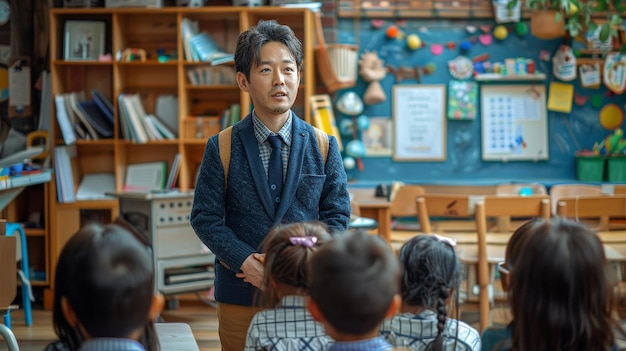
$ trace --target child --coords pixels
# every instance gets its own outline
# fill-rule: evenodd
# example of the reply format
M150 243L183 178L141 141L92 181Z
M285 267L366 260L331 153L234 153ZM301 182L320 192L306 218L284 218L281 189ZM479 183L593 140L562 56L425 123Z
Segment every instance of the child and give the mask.
M354 233L338 234L314 254L310 262L310 296L307 306L313 317L324 325L326 333L336 341L328 349L329 351L346 350L356 351L361 350L375 351L388 350L393 347L379 335L379 328L382 321L396 312L401 300L398 294L400 275L400 266L390 247L379 237L359 231Z
M412 350L436 350L481 351L480 335L478 331L463 322L447 317L447 307L452 297L456 293L458 304L459 272L459 266L454 247L455 243L451 239L440 237L436 235L417 235L403 245L399 253L400 262L404 269L404 272L400 287L402 299L403 299L399 314L383 322L380 332L391 344L397 347L406 347Z
M154 276L152 259L146 248L128 231L117 225L102 226L95 224L84 227L69 240L62 249L56 271L56 277L72 285L63 291L55 290L55 298L59 298L63 320L69 328L60 329L56 322L60 320L55 315L55 328L59 331L71 329L74 336L66 339L73 340L70 347L83 351L106 349L107 350L131 350L144 351L144 347L138 340L145 336L146 326L158 316L163 304L162 296L154 294ZM60 334L61 339L65 338Z
M614 273L608 264L601 241L588 226L566 219L554 218L549 221L535 220L520 228L525 234L521 241L515 233L509 243L516 242L516 249L507 251L507 265L510 272L509 297L513 321L504 333L496 334L489 330L485 330L483 349L488 350L544 351L561 350L581 351L586 350L618 350L619 337L624 335L618 320L614 318L615 308L614 286L616 282Z
M273 308L258 312L253 318L247 334L245 350L324 350L332 340L327 336L322 325L318 324L307 311L305 305L305 298L308 294L308 264L309 260L318 247L331 238L327 231L326 225L321 222L301 222L281 226L270 232L262 242L261 252L265 252L264 289L264 304Z

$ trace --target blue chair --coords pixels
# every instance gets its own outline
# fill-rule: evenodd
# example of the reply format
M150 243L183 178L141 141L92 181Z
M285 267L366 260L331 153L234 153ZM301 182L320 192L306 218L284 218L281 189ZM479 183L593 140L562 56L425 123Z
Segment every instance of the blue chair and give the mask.
M25 231L20 223L11 223L7 222L6 227L6 236L13 236L17 232L19 235L19 241L21 249L21 268L22 274L20 275L23 306L25 318L25 323L28 327L32 325L31 295L32 295L29 268L27 244ZM7 327L11 329L11 324L10 311L7 310L7 312L4 317L4 322Z

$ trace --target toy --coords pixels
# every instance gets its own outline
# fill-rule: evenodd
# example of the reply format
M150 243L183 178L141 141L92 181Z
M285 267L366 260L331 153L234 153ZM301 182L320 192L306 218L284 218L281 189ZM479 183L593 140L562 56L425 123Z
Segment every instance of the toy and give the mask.
M138 48L127 48L123 50L121 60L124 61L128 62L137 61L145 62L147 58L146 50Z

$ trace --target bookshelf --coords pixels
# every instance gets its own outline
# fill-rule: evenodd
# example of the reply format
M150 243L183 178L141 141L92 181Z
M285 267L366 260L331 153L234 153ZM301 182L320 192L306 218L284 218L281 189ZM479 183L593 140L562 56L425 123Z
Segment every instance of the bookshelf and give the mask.
M183 190L193 190L196 170L201 162L207 138L219 132L221 113L235 104L239 105L242 117L252 108L248 94L240 91L236 83L200 84L189 82L188 71L210 67L210 63L192 62L186 59L181 27L184 18L197 22L200 30L208 33L225 52L234 53L237 38L240 32L263 19L274 19L291 27L303 43L304 66L297 100L293 110L309 123L311 119L311 110L306 103L315 92L315 76L313 15L307 8L217 6L196 8L182 7L166 7L158 9L140 8L59 8L50 10L50 43L52 99L58 94L82 90L91 99L90 91L97 88L114 106L114 134L112 138L95 140L76 140L77 155L71 161L75 189L85 174L105 172L115 174L115 192L122 192L127 166L134 163L165 161L169 172L176 154L181 154L181 166L177 187ZM178 98L178 138L138 143L124 139L119 109L118 95L139 93L146 114L154 114L158 96L174 96ZM54 282L53 272L59 251L69 235L78 229L85 210L107 211L106 219L114 219L118 212L117 200L96 200L61 203L57 200L56 184L53 180L48 188L51 246L50 253L51 271L50 285ZM105 52L112 54L112 61L94 61L64 60L64 23L75 20L86 21L103 21L105 25ZM129 48L145 50L146 58L129 61L118 60L115 54ZM56 111L53 106L53 119L52 148L65 144L56 119ZM225 66L234 71L232 62Z

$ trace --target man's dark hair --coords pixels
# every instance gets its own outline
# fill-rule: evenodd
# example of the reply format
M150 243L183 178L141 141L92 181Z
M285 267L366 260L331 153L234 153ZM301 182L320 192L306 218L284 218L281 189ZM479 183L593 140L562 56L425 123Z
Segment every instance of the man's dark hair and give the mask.
M302 71L302 62L303 58L301 42L290 27L278 23L274 20L260 20L257 25L252 27L241 33L238 39L234 59L236 72L243 72L248 80L250 77L250 70L253 65L259 65L261 61L260 53L262 46L270 42L279 42L285 45L295 60L298 70Z

